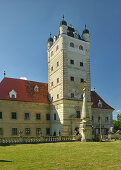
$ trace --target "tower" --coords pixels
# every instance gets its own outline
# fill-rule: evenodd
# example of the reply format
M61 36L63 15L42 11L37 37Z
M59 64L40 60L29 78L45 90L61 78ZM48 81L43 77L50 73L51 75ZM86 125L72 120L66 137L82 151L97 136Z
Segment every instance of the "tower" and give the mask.
M55 134L57 135L61 134L62 135L73 135L75 130L75 129L79 127L80 112L82 107L83 87L83 82L86 81L87 83L87 96L89 115L91 117L91 102L90 90L91 92L90 85L90 62L89 49L90 45L89 38L89 31L85 28L81 37L79 34L73 27L68 26L63 16L63 20L60 23L59 31L59 35L48 39L48 47L47 51L48 55L48 86L49 98L51 103L50 107L51 113L51 135Z

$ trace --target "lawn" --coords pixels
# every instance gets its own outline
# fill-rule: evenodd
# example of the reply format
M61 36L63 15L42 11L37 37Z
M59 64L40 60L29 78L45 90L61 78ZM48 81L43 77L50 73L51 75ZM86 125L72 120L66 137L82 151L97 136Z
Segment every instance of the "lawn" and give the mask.
M96 170L101 169L105 170L110 169L121 169L121 144L120 140L115 142L89 142L85 143L79 142L71 142L55 143L33 144L23 144L7 146L0 146L0 169L4 170L15 169L20 169L24 170L28 169L31 170L46 169L44 170L53 169L51 170L58 169L66 170L70 169L74 169L78 170L79 169L83 170L96 169Z

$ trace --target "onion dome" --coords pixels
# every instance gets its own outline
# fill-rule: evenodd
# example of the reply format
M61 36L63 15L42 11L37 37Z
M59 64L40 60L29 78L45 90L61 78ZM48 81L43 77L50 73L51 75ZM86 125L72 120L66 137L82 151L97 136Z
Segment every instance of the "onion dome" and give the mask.
M50 34L50 39L49 37L48 42L53 42L53 38L51 36L51 32Z
M89 34L89 30L86 28L86 24L85 27L85 29L84 29L82 34L87 33Z
M63 19L60 23L60 26L65 25L67 26L67 22L64 20L64 16L63 14Z

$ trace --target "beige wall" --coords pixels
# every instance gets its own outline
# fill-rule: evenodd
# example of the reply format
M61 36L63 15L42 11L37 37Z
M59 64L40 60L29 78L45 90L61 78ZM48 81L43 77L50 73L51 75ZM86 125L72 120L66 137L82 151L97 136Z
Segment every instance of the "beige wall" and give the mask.
M29 136L36 136L36 128L41 128L42 134L42 135L46 135L46 128L50 128L50 120L46 120L46 114L51 112L50 111L49 104L36 103L28 102L9 101L6 100L1 100L0 103L0 112L2 112L3 116L1 120L0 118L0 128L3 128L3 136L7 137L12 136L12 128L17 128L19 132L19 130L21 130L23 131L23 135L25 135L25 128L30 128L31 130L31 135ZM15 119L15 120L11 118L11 112L16 112L17 114L17 119ZM30 119L26 120L25 121L24 114L25 113L29 113L30 115ZM40 120L36 120L36 113L40 113L41 114L41 118Z

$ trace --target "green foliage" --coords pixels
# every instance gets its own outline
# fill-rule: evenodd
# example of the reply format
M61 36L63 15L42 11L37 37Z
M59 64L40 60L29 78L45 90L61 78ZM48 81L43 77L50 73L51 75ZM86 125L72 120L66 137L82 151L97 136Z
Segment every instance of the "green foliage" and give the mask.
M7 146L0 146L0 170L54 170L108 170L121 169L121 141L117 141L119 142L66 142L54 143L32 144L23 144Z
M121 130L121 114L118 114L117 116L117 120L113 120L113 126L115 130Z

